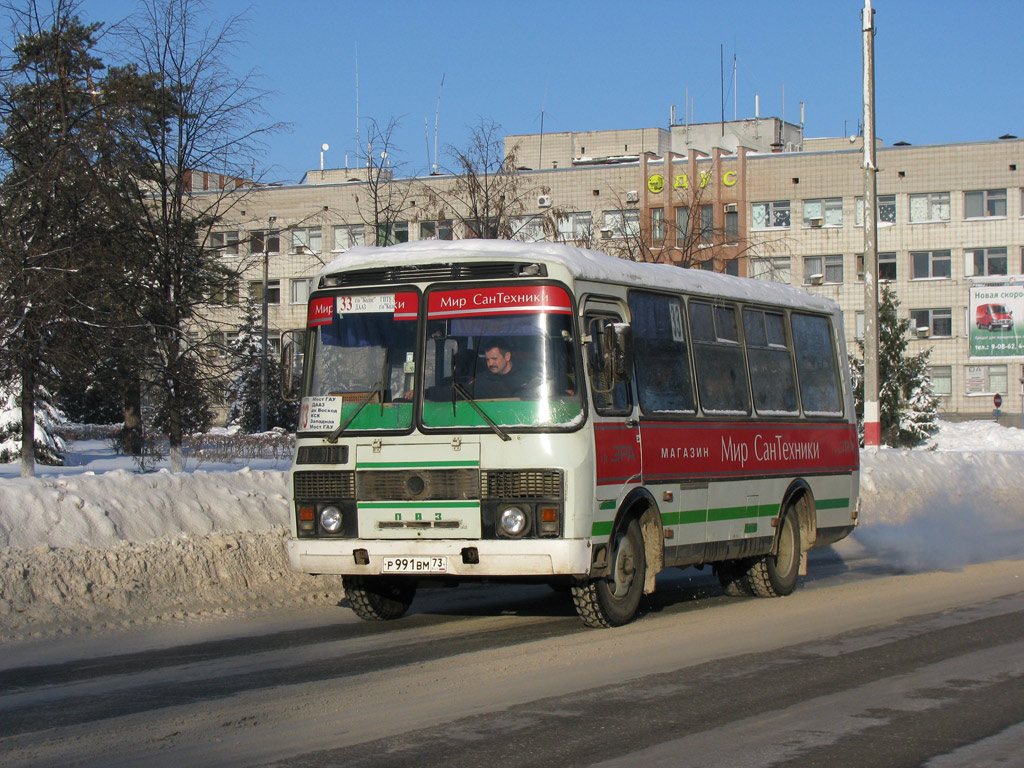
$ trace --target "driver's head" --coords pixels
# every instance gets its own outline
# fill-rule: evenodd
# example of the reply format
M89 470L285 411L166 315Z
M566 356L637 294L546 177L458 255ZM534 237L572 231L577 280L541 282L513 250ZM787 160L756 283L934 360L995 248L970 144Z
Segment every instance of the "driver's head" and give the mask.
M504 375L510 372L512 368L511 357L510 351L505 347L499 344L493 344L485 350L485 360L488 370L493 374Z

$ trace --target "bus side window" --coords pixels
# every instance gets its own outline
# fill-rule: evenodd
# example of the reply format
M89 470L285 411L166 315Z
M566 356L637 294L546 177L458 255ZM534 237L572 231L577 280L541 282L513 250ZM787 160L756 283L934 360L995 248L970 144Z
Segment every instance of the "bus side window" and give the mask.
M629 298L633 335L634 357L638 364L634 367L640 404L645 413L695 413L695 405L681 299L674 296L631 291Z
M829 318L792 313L791 324L801 397L804 413L813 416L841 416L843 412L843 402L840 390L840 380L836 360L836 349Z
M798 406L792 356L785 339L785 316L779 312L770 312L759 309L747 308L743 310L744 332L751 385L755 408L760 414L781 415L798 415Z
M703 412L735 416L750 414L750 404L747 386L747 374L737 330L736 309L730 305L713 305L705 302L689 301L689 313L694 349L694 358L699 398Z
M629 384L621 381L615 382L613 372L605 370L605 327L607 323L618 322L618 318L602 315L587 315L586 326L591 339L587 344L587 363L590 374L594 404L597 411L603 415L628 415L632 409Z

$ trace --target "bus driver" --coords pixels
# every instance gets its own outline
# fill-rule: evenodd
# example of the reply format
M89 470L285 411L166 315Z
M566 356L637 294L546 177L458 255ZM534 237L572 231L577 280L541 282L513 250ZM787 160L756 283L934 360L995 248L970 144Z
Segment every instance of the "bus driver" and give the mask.
M476 399L485 399L534 398L538 396L538 391L541 387L542 380L517 364L507 340L499 338L488 342L484 349L484 357L487 368L479 374L473 383L473 394Z

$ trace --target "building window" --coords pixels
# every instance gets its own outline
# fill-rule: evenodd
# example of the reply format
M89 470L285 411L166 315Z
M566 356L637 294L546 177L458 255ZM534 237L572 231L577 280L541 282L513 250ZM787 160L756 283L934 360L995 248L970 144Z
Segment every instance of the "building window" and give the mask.
M700 207L700 223L701 229L699 234L701 242L706 243L714 242L714 210L712 205L704 205Z
M932 385L933 394L940 396L952 396L952 366L945 366L928 366L927 372Z
M965 366L965 389L967 395L983 394L1008 393L1008 369L1006 364L1001 365Z
M843 203L842 198L809 199L803 202L803 227L841 227L843 223Z
M790 228L790 200L752 203L752 229Z
M890 226L896 224L896 210L895 195L878 195L876 199L877 221L878 226ZM864 201L863 197L857 197L855 204L855 226L864 227Z
M422 221L419 225L419 238L422 240L454 240L454 229L451 220L441 220L439 221Z
M273 305L280 304L281 299L280 292L280 280L269 280L267 292L267 305ZM262 281L251 281L249 284L249 293L253 300L258 303L262 303Z
M910 334L917 336L929 335L938 338L952 338L952 311L948 308L941 309L929 309L911 310L910 315L911 321Z
M322 251L322 231L320 227L312 227L308 228L297 228L292 231L292 253L300 253L306 250L314 254L319 255Z
M791 283L791 260L787 257L776 257L774 258L754 258L750 260L751 276L756 279L768 280L787 284Z
M912 279L916 280L929 279L949 279L951 275L951 251L947 250L939 251L925 251L911 252L912 268Z
M309 294L312 289L314 278L299 278L290 280L290 304L305 304L308 300Z
M1008 275L1008 267L1007 248L1001 248L982 248L965 250L965 275L970 276Z
M877 253L878 260L877 275L877 279L882 282L891 282L897 280L897 258L895 252ZM863 282L864 270L864 254L859 252L856 256L857 262L857 278L859 282Z
M409 223L400 221L387 224L381 224L377 226L376 245L381 246L386 246L395 244L408 242L409 238Z
M365 227L360 223L359 225L340 225L334 227L334 251L344 251L357 246L361 246L365 244Z
M558 217L557 223L558 227L558 241L568 243L590 243L592 231L591 212L587 211L565 213Z
M821 283L836 284L843 282L843 256L839 255L809 256L804 258L804 285Z
M254 230L249 232L249 250L250 254L259 254L263 253L276 254L280 252L280 239L278 230Z
M964 193L965 213L965 219L995 217L1005 217L1007 212L1007 198L1006 189L969 191Z
M209 236L209 244L211 248L218 249L221 256L234 256L239 254L239 232L236 230L231 231L211 232Z
M651 208L651 232L652 241L664 241L665 235L664 208Z
M604 211L601 235L602 239L612 238L617 239L628 237L638 237L640 233L639 211L635 209L623 210Z
M730 205L726 205L724 213L725 233L727 243L737 243L739 239L739 222L738 211L735 204Z
M937 193L916 194L909 196L910 218L910 223L944 222L950 220L950 192L939 192Z
M513 234L512 239L517 241L526 242L541 242L545 240L544 225L544 218L541 214L531 216L517 217L512 220Z
M682 246L686 245L689 235L689 207L677 207L675 210L676 246Z
M222 306L234 306L238 304L240 299L239 288L237 282L227 282L216 287L211 293L211 304Z
M864 336L865 322L865 311L855 311L855 339L859 340L863 340Z

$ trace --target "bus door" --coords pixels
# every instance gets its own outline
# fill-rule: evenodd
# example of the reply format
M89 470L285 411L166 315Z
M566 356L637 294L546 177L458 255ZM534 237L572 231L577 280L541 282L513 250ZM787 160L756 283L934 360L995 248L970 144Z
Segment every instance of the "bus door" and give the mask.
M594 415L596 494L595 520L592 533L596 536L610 534L619 502L633 485L640 485L642 474L639 424L630 382L616 381L613 372L609 369L605 353L608 348L611 324L624 322L625 313L620 304L612 300L588 299L585 305L583 332L588 340L586 346L587 368Z

